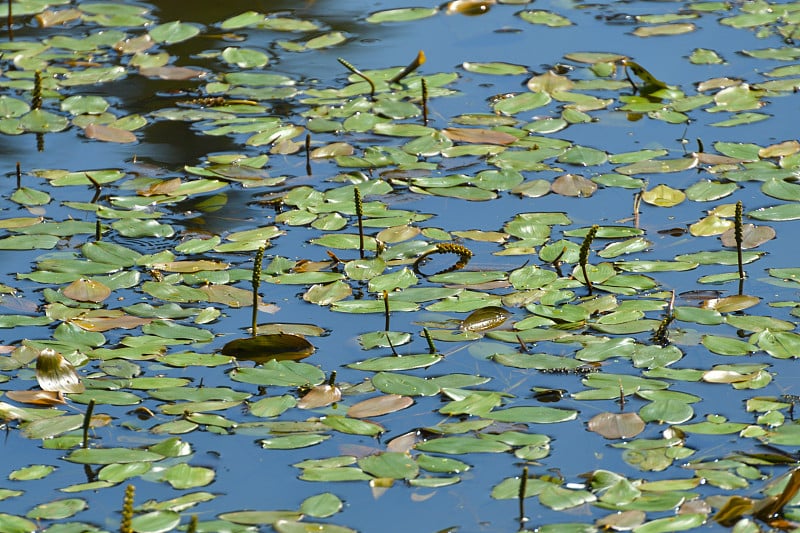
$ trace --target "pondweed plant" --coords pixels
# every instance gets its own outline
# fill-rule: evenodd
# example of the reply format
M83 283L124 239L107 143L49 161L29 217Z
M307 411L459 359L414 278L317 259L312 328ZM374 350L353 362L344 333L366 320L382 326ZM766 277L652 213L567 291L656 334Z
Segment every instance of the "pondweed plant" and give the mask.
M742 220L743 214L743 205L742 201L737 201L735 209L734 224L734 231L737 254L738 270L740 281L745 279L745 275L743 265L743 255L742 251L743 239L743 224Z
M252 275L252 309L251 332L251 336L254 337L257 335L257 320L259 295L258 293L261 281L263 258L267 244L265 243L258 248L254 260Z
M371 78L350 63L341 57L336 59L340 63L353 73L360 77L368 83L370 87L370 99L374 100L375 92L376 90L375 85Z
M588 289L589 296L593 295L593 287L587 271L588 257L591 245L598 231L599 226L595 224L589 230L585 236L580 248L579 255L579 263L584 279L584 281Z
M359 254L361 259L365 258L364 236L363 221L363 203L361 193L359 187L354 187L354 195L355 211L357 220L359 239Z

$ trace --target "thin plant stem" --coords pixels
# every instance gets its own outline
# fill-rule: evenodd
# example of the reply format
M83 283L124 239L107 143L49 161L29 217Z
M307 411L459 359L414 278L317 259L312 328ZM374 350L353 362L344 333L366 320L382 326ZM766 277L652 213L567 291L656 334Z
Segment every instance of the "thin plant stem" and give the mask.
M376 90L374 82L365 74L358 69L347 61L342 58L336 58L340 63L353 73L365 80L369 85L371 89L370 97L374 100L375 90Z
M20 162L16 162L16 187L18 190L21 186L21 166Z
M306 171L309 176L312 174L311 161L310 153L311 141L311 136L308 132L305 139L305 144L306 166Z
M7 21L7 30L9 41L14 41L13 22L12 0L8 0Z
M388 291L384 290L383 293L384 306L385 318L385 331L388 333L390 330L390 309Z
M523 525L527 520L525 516L525 511L524 504L525 496L527 488L528 472L528 467L524 465L523 469L519 487L518 498L519 514L520 528L522 529Z
M91 399L87 407L84 417L82 431L83 429L83 433L82 448L88 448L88 434L93 411L95 404L95 400Z

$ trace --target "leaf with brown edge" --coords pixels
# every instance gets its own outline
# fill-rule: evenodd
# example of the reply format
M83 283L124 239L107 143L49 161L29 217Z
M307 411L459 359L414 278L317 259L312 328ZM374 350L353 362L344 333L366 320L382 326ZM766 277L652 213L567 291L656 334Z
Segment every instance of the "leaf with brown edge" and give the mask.
M36 378L38 383L42 390L66 393L81 393L86 390L72 364L64 358L61 354L50 348L44 348L39 354L36 361Z
M564 174L555 179L552 184L552 191L562 196L577 197L589 197L593 195L597 189L597 184L577 174Z
M454 128L445 128L442 132L446 137L453 141L457 141L469 143L482 144L507 145L517 141L517 137L507 133L489 129L473 128Z
M119 328L122 329L132 329L149 323L153 320L150 318L141 318L126 314L119 310L98 310L88 312L82 315L69 320L68 321L84 330L89 331L101 332Z
M731 496L712 518L721 525L727 527L731 527L742 517L751 513L754 507L754 503L752 499L739 496Z
M166 80L186 80L205 77L207 74L205 71L191 68L175 66L163 66L159 67L150 67L140 68L139 73L144 76L151 77L157 77Z
M138 190L137 194L147 197L157 195L170 195L178 189L182 183L180 178L172 178L174 179L162 180L157 182L144 189Z
M568 91L574 87L574 83L568 78L557 74L552 71L548 71L547 73L535 76L528 80L527 85L528 89L534 92L551 94L557 92L563 92Z
M193 261L175 261L159 263L153 263L152 268L159 271L185 273L192 273L202 271L216 271L225 270L230 266L226 263L209 260L197 260Z
M768 226L756 226L750 223L742 225L742 249L750 249L755 248L764 243L775 238L776 234L774 229ZM723 245L727 247L737 247L735 232L735 228L731 228L723 233L720 237Z
M646 424L637 413L611 413L607 412L596 415L588 422L587 426L590 431L597 433L608 439L630 438L634 437L643 431Z
M299 400L296 406L301 409L313 409L328 406L340 400L342 395L340 388L334 385L325 384L315 386Z
M66 403L62 392L58 391L45 391L41 390L25 391L19 391L15 390L4 393L6 397L16 402L44 406L52 406Z
M112 291L109 287L99 282L82 278L73 282L62 290L63 295L80 302L91 302L98 303L103 301L109 297Z
M414 402L411 397L394 394L386 394L379 396L364 400L353 405L347 410L347 416L354 418L365 418L379 416L395 412L411 406Z
M233 340L224 345L221 351L224 355L233 356L240 360L250 360L260 364L272 360L299 360L310 356L314 350L314 346L301 336L281 333L279 334L269 334Z

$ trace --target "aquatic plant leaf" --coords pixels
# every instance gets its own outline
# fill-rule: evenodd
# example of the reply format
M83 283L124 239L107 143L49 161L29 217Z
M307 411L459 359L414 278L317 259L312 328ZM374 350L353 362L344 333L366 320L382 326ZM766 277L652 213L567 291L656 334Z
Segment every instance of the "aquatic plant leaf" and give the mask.
M663 184L660 184L642 193L642 200L649 204L661 207L672 207L679 204L685 200L686 194L682 191L675 189Z
M502 62L463 62L462 67L466 71L480 74L495 75L517 75L524 74L528 72L527 68L521 65Z
M532 24L539 24L551 27L560 27L572 25L572 22L564 16L551 12L543 10L528 10L517 13L517 14L521 19Z
M432 396L439 393L440 387L430 380L414 376L385 371L381 371L372 377L371 381L375 388L387 394L396 394L406 396Z
M171 466L162 472L161 480L165 481L171 485L174 489L188 489L207 485L213 481L216 475L214 470L206 467L194 467L184 463Z
M96 281L80 278L61 290L62 294L74 300L84 302L93 302L98 303L103 301L111 295L111 289L105 285Z
M221 351L224 355L234 356L238 359L254 361L258 363L262 363L272 360L282 361L287 360L299 360L310 356L314 350L313 345L301 336L282 333L261 335L230 341L224 345Z
M297 407L301 409L314 409L330 405L341 400L342 393L339 387L326 384L313 386L297 403Z
M438 362L442 359L442 356L437 354L416 354L412 355L405 355L401 357L397 357L393 356L372 358L347 365L348 367L356 369L376 372L387 371L409 370L417 368L425 368Z
M510 407L505 409L493 411L483 416L502 422L548 423L556 423L573 420L577 417L577 411L569 409L554 408L537 406L529 406L527 407Z
M344 526L327 523L301 522L286 520L280 520L272 524L277 533L305 533L312 531L323 533L356 533L356 530Z
M67 128L69 123L67 118L42 109L33 109L19 118L19 128L25 131L37 133L59 132Z
M430 439L416 444L415 449L426 452L450 454L489 453L503 453L508 451L512 448L506 443L473 437L465 437L456 436L454 437L442 437Z
M344 504L335 494L329 492L318 494L305 499L300 506L300 512L305 515L317 518L326 518L335 514L341 510Z
M701 343L710 351L722 355L746 355L758 350L757 346L748 342L733 338L707 334L703 336Z
M22 205L46 205L52 200L48 193L25 187L20 187L14 191L11 196L11 200Z
M339 415L328 415L320 420L323 424L335 430L343 433L368 436L375 436L386 431L384 427L376 423L360 420Z
M401 479L412 479L417 477L419 473L419 467L412 456L406 453L394 452L384 452L379 454L365 457L358 460L358 466L365 472L376 477L382 478Z
M290 360L286 361L273 360L263 363L261 367L253 368L239 368L229 374L233 380L241 382L267 386L273 386L294 387L321 384L325 379L325 373L315 366Z
M431 17L437 13L439 9L433 8L428 8L419 7L415 8L403 8L378 11L370 14L366 19L367 22L376 24L388 22L406 22Z

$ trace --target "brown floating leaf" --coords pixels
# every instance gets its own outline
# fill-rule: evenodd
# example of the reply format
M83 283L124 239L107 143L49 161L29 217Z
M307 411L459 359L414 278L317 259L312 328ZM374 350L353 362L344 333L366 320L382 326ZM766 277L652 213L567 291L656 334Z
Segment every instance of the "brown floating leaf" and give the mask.
M749 249L754 248L776 237L776 233L774 229L768 226L756 226L752 224L744 224L742 227L742 249ZM736 247L735 228L731 228L723 233L721 236L722 245L729 247Z
M136 136L130 131L114 127L97 124L91 124L84 129L86 137L102 141L122 143L132 143L137 141Z
M182 183L180 178L176 178L172 179L164 180L153 184L145 189L137 191L138 195L147 197L157 195L169 195L177 190Z
M630 438L636 436L644 430L646 424L637 413L610 413L606 412L594 416L588 423L588 429L599 434L608 439Z
M334 385L325 384L315 386L298 401L297 407L301 409L311 409L328 406L340 400L342 395L340 388Z
M78 317L69 320L69 322L87 331L92 331L101 332L119 328L122 329L132 329L149 323L153 320L149 318L142 318L128 315L119 310L97 310L90 311Z
M471 128L445 128L442 132L446 137L453 141L459 141L469 143L484 144L507 145L517 141L517 137L507 133L489 129Z
M353 405L347 410L347 416L354 418L363 418L379 416L405 409L413 404L413 398L394 394L386 394L364 400Z
M5 396L13 401L35 405L51 406L66 403L62 392L58 391L18 391L6 391Z
M696 158L699 163L710 165L739 164L748 161L746 160L722 155L703 152L692 152L692 156Z
M250 360L260 364L270 360L299 360L310 356L315 349L305 338L290 334L269 334L233 340L224 345L221 351L224 355L229 355L241 360Z
M36 378L39 385L43 390L66 393L81 393L85 391L85 388L74 368L72 364L64 358L61 354L50 348L44 348L39 354L36 361Z
M62 294L74 300L82 302L91 302L98 303L103 301L111 295L111 289L102 283L95 281L81 278L73 282L62 290Z
M170 66L162 66L160 67L147 67L139 69L139 73L144 76L151 77L156 77L167 80L187 80L197 78L204 78L208 73L202 70L184 67Z
M766 498L759 507L758 505L753 515L762 520L767 521L775 519L779 513L781 513L785 505L793 499L800 489L800 469L796 468L792 472L790 477L782 493L776 497Z
M252 306L252 291L228 285L206 285L199 289L207 294L209 302L224 304L235 308L248 306ZM264 303L259 295L257 303L259 310Z
M476 332L485 331L500 326L511 316L510 312L503 308L498 306L488 306L476 310L464 319L459 328L463 331L471 331Z
M579 175L573 174L565 174L555 179L552 185L552 191L563 196L578 197L591 197L597 189L597 184Z
M644 523L647 514L643 511L637 510L631 510L614 513L597 520L595 524L605 531L611 529L617 531L629 531Z

